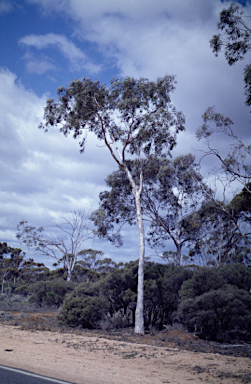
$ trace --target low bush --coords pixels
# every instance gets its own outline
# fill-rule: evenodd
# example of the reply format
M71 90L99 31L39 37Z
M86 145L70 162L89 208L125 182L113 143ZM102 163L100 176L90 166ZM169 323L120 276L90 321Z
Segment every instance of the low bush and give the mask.
M195 272L191 278L183 282L179 291L179 295L181 299L195 298L200 295L213 289L214 290L220 289L224 283L223 276L219 275L219 270L215 268L203 267Z
M220 289L214 290L204 293L194 299L191 298L182 300L178 309L178 315L183 324L188 327L189 330L197 333L200 337L212 340L221 341L229 341L233 339L250 340L251 330L251 298L249 293L243 289L239 289L235 286L225 285L225 287Z
M98 328L98 323L105 315L105 307L104 303L101 298L88 296L87 295L82 297L73 297L65 301L65 302L59 313L58 318L61 322L71 326L80 326L84 328Z
M65 300L61 309L58 315L58 318L61 322L70 326L80 326L84 328L98 328L100 320L105 318L107 312L109 307L109 304L106 299L98 296L98 284L89 284L83 283L78 285L74 291L66 296Z
M180 268L173 265L149 264L145 267L144 307L144 314L145 324L148 329L154 327L159 330L163 329L163 326L172 323L172 318L178 307L179 301L179 294L178 294L183 282L192 276L193 272L185 268Z
M50 306L59 307L63 303L65 295L74 289L75 284L71 282L68 282L60 278L53 280L39 281L29 286L29 291L31 295L29 302L36 305L40 307L46 307Z

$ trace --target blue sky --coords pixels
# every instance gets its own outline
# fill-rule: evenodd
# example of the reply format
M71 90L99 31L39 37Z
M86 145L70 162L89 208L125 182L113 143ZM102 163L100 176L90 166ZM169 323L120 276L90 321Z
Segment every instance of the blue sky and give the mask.
M105 149L98 147L94 138L90 135L86 153L80 156L78 143L70 138L64 138L55 130L46 134L37 128L43 117L43 110L47 98L56 96L58 86L67 86L73 78L90 77L108 83L113 76L122 76L146 77L153 80L166 74L176 75L177 87L172 100L177 109L182 110L186 117L186 132L180 135L174 154L194 153L199 159L201 144L196 141L194 132L202 122L201 116L207 107L214 105L218 111L232 118L237 133L245 140L250 140L249 110L244 104L243 69L249 58L231 67L227 65L223 54L216 59L209 47L209 40L217 30L218 15L221 9L230 5L230 1L212 0L91 0L0 0L0 115L0 138L1 142L0 161L0 241L6 241L13 246L19 246L15 238L17 224L22 220L26 220L33 226L43 226L53 233L53 222L59 222L62 216L66 216L75 209L84 208L90 212L98 207L98 195L105 187L104 178L117 167ZM125 229L125 240L124 247L117 249L105 242L89 241L84 248L90 247L104 250L105 256L124 261L137 258L138 252L137 229ZM207 180L212 164L212 160L203 163L202 172ZM242 1L244 13L251 15L251 5L249 1ZM221 142L222 151L228 151L228 143ZM50 260L42 260L50 265ZM146 255L151 255L150 249Z

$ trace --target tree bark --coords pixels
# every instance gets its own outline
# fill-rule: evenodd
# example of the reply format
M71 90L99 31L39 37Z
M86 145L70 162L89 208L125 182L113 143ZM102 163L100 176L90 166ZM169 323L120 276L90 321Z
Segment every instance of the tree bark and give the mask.
M67 281L71 281L71 277L72 275L71 271L68 270L67 273Z
M177 267L180 267L181 265L181 250L182 246L180 242L180 239L178 238L175 239L176 251L177 255L176 256L176 261L175 263Z
M136 207L137 215L137 221L139 233L139 242L140 250L139 254L138 275L138 282L137 297L137 301L135 319L135 333L138 334L144 335L144 302L143 304L144 298L144 266L145 244L144 227L143 222L140 201L140 196L138 192L135 198Z
M135 333L138 334L144 335L145 331L144 330L144 267L145 245L145 240L144 227L142 215L141 202L141 194L143 186L143 176L141 172L140 177L140 185L138 189L134 181L131 173L125 164L123 164L123 168L125 171L132 187L135 200L136 209L137 223L139 234L139 253L138 276L137 299L136 311L135 316Z

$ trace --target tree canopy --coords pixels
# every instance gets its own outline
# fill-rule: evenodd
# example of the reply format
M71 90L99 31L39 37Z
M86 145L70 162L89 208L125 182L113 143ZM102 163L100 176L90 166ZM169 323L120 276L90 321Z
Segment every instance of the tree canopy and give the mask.
M154 156L149 157L144 168L144 183L141 198L143 220L149 224L147 236L150 245L153 247L165 246L165 242L170 239L173 241L176 250L175 255L175 264L180 265L181 261L181 250L183 245L195 240L197 233L194 220L190 220L192 213L196 211L202 202L204 193L201 185L207 188L203 183L198 165L196 165L194 156L190 154L180 156L174 159L159 158ZM120 169L110 174L106 179L106 184L111 189L100 193L100 207L91 216L96 226L96 232L100 237L104 237L116 244L121 245L122 241L120 230L125 223L131 225L136 223L135 205L133 203L133 194L128 180L124 172ZM137 161L131 161L127 163L131 173L136 180L139 173L138 169L139 165Z
M243 12L236 3L232 3L229 7L224 9L220 12L218 25L218 29L222 31L222 33L214 35L210 41L210 45L214 53L218 56L219 52L223 49L227 61L229 65L232 65L238 61L243 60L245 56L251 49L251 29L248 23L249 21L249 17L245 16ZM249 107L251 104L251 64L245 65L244 74L245 91L246 99L246 103Z

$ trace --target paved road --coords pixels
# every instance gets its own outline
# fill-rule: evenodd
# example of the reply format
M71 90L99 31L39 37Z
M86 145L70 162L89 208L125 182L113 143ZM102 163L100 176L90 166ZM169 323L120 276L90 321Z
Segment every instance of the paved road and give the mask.
M74 384L72 383L67 382L60 380L54 379L42 376L26 371L14 368L12 368L0 365L0 384Z

